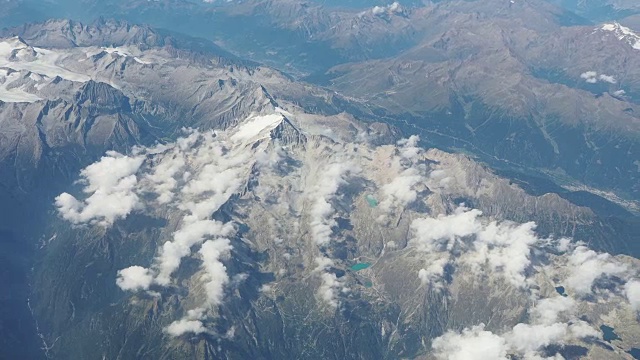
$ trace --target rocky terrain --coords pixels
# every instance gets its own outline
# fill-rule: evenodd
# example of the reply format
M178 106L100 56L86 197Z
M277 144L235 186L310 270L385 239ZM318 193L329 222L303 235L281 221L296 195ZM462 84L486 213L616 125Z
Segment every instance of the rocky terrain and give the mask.
M235 54L276 68L304 81L329 88L381 117L408 133L419 133L430 145L453 151L465 151L492 166L544 181L552 181L569 190L584 189L617 202L632 211L637 208L638 194L638 96L637 16L632 1L552 1L534 0L510 1L496 0L377 3L370 6L294 0L274 1L195 2L176 0L169 1L99 2L87 0L82 12L71 10L65 1L46 9L50 16L60 16L92 21L96 14L143 23L211 40ZM31 3L25 0L21 9Z
M543 1L445 1L362 4L353 2L248 1L203 3L183 1L83 2L82 9L70 11L71 2L52 2L31 13L32 1L9 1L0 14L8 27L0 32L0 279L9 291L0 296L0 358L158 359L403 358L430 359L627 359L640 357L640 310L638 189L637 47L631 5L617 2L627 19L593 17L577 10L589 2L556 5ZM58 14L82 19L97 14L132 20L51 20L24 25L21 16L33 20Z
M280 72L239 59L214 46L122 22L105 21L90 25L66 21L51 22L11 29L0 43L2 136L1 163L4 228L11 231L6 247L37 239L37 248L10 249L13 253L37 259L30 273L14 276L28 261L12 264L7 271L17 290L29 297L33 331L39 335L27 348L12 347L25 339L3 338L10 355L37 358L36 340L46 358L402 358L464 358L471 353L489 359L550 357L627 358L640 346L638 261L637 232L624 209L607 204L623 214L579 205L555 193L534 194L467 156L421 147L418 136L406 136L358 102L292 79ZM7 298L5 308L19 308L19 298Z

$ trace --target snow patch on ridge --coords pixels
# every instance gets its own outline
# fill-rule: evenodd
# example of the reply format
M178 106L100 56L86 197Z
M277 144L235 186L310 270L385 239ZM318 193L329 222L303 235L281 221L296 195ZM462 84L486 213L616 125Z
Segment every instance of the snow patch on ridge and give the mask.
M0 67L5 67L17 70L24 70L47 76L53 78L57 76L67 80L79 82L85 82L91 79L88 75L77 73L67 69L61 64L61 60L64 58L65 54L58 51L34 47L31 47L16 37L6 40L0 42Z
M617 22L604 24L600 28L601 30L614 33L619 40L627 42L631 46L635 49L640 50L640 35L637 34L629 28L621 25Z

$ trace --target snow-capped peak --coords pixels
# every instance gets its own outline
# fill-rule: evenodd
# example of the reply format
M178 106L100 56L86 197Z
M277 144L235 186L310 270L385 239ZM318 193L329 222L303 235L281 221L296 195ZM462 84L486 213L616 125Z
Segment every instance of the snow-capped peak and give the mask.
M626 42L634 48L640 50L640 36L628 27L623 26L617 22L607 23L602 25L600 29L606 31L614 33L617 38L622 41Z

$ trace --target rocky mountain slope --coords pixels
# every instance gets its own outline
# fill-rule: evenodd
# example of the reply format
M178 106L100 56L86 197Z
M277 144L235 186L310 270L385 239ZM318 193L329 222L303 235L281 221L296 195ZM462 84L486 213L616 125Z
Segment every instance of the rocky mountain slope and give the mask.
M102 21L90 26L63 20L10 29L0 44L2 68L0 165L3 196L1 229L12 231L14 243L38 241L38 251L23 253L37 259L28 278L11 278L19 291L27 296L45 358L237 359L244 358L464 358L472 352L477 359L536 358L627 358L640 347L638 260L637 232L624 209L620 218L595 207L580 206L554 193L534 194L465 155L420 147L418 136L405 136L360 102L295 80L277 71L238 59L210 45L118 21ZM8 298L6 308L19 309L19 298ZM2 349L11 349L13 338L4 338ZM25 269L19 263L6 274Z
M604 195L633 211L638 201L638 113L637 35L633 29L634 4L622 1L552 1L534 0L446 1L378 3L369 6L293 0L271 1L196 2L180 0L163 1L101 2L86 0L81 10L64 1L46 7L49 16L70 16L80 19L93 19L97 14L144 23L214 40L222 47L242 56L270 65L318 85L326 86L375 113L408 133L420 133L433 146L456 151L463 149L495 167L518 173L522 177L537 177L539 182L552 181L570 190L585 189L594 194ZM23 0L16 9L35 7L30 0ZM17 16L5 18L4 23L20 22ZM9 33L19 35L20 31L15 29Z
M571 357L573 352L595 359L604 355L625 358L624 353L637 345L636 294L637 259L599 254L566 238L538 236L534 224L505 221L517 197L525 204L519 215L541 219L540 224L560 228L589 220L591 213L551 194L535 198L460 156L416 147L417 138L401 139L395 144L376 146L375 130L362 124L339 117L318 117L277 106L269 114L249 117L225 131L207 132L189 131L174 143L134 149L127 156L112 151L82 171L83 189L56 197L57 215L70 224L54 222L44 246L43 272L36 272L33 303L50 357L62 353L82 357L109 357L133 353L142 358L287 358L294 357L391 358L421 356L447 358L474 351L471 345L488 337L486 358L497 359L507 355ZM612 326L622 340L608 344L596 329L602 325ZM64 284L54 297L50 294L52 281ZM461 205L464 199L477 210Z

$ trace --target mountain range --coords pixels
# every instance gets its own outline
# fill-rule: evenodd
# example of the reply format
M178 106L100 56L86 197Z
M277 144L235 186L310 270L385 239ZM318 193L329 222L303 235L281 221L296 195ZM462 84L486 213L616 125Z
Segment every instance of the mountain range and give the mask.
M164 359L318 358L517 359L637 358L640 351L639 208L640 175L637 62L640 45L640 28L633 28L638 6L624 1L577 2L532 0L446 1L391 3L276 1L191 2L169 1L50 2L38 8L36 2L9 0L0 17L0 121L0 272L6 295L0 298L1 358Z

